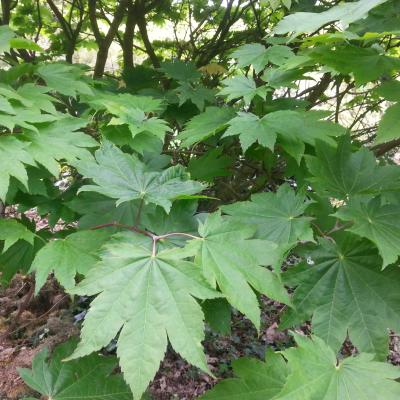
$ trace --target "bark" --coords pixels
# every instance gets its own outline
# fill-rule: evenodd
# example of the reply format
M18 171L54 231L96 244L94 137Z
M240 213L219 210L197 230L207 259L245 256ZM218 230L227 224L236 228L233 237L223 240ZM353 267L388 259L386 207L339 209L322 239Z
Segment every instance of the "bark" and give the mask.
M96 8L97 2L96 0L89 0L89 17L94 35L99 48L96 59L93 76L95 78L100 78L104 73L106 63L108 55L109 49L117 33L119 27L126 13L126 9L128 4L128 0L121 0L118 5L115 12L114 17L105 36L102 35L99 29L97 22Z
M1 24L4 25L8 25L10 21L11 11L11 0L1 0L2 16Z
M125 31L122 45L124 69L134 68L133 57L133 44L135 27L136 23L135 18L135 10L134 6L131 1L128 7L128 14L127 18Z

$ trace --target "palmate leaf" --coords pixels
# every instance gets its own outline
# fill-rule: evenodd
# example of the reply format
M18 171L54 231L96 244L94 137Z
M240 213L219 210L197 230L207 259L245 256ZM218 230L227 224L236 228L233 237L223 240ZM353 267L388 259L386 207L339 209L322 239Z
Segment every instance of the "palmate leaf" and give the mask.
M337 149L320 142L316 144L316 156L308 156L306 159L307 167L313 176L309 180L313 187L321 194L338 198L345 199L357 195L371 195L389 191L395 191L400 189L400 168L392 165L381 166L377 165L376 160L373 154L364 148L352 153L350 138L347 136L341 139Z
M256 237L274 242L278 244L289 245L294 244L297 240L313 241L313 234L310 224L311 218L303 216L304 212L311 203L310 201L306 200L304 193L296 193L287 183L280 186L276 193L260 193L252 196L251 201L239 202L229 205L222 206L222 210L238 222L243 221L256 227Z
M20 368L18 370L19 374L27 385L41 394L43 398L55 400L77 400L81 399L90 400L132 400L132 395L127 384L124 381L121 375L112 373L115 368L117 363L116 357L104 356L93 354L75 361L64 362L64 359L71 354L76 347L77 340L71 338L70 340L56 347L49 361L49 353L47 349L41 350L34 358L32 364L32 369Z
M211 107L207 107L204 112L192 118L186 125L184 131L177 137L182 141L182 145L186 147L194 144L194 143L202 141L215 134L226 127L227 122L235 115L234 111L230 108Z
M0 114L0 126L6 127L9 131L13 131L16 126L24 128L32 131L37 132L38 130L35 124L49 122L57 120L57 116L52 114L45 114L41 113L39 109L34 107L32 108L28 108L24 106L13 106L13 110L12 114Z
M65 160L72 164L80 159L91 159L92 157L89 148L97 147L100 144L90 136L77 130L87 125L87 121L79 118L70 117L66 117L49 124L38 126L38 132L26 132L23 136L24 140L30 141L29 152L38 164L43 165L53 176L58 176L60 171L59 160Z
M353 223L347 230L359 236L367 238L373 242L378 248L380 254L383 260L383 267L395 262L398 258L400 254L400 204L391 204L381 205L381 201L378 197L367 202L358 200L354 200L344 207L340 207L334 216L344 221L349 221Z
M376 143L382 143L397 139L400 137L400 131L398 123L398 116L400 113L400 103L397 103L388 108L380 121L377 133Z
M223 217L217 212L209 215L204 223L199 222L199 233L202 239L192 240L187 245L187 249L196 250L195 262L201 266L204 276L213 288L217 285L230 303L249 318L258 329L260 325L260 311L257 298L252 288L274 299L287 304L290 303L288 295L281 282L279 276L260 265L274 265L281 258L281 249L274 243L265 240L251 239L256 229L244 224L242 219L239 223L228 217Z
M399 369L387 363L374 361L373 355L364 353L338 361L334 352L319 337L313 336L311 339L297 334L293 334L297 343L297 348L291 348L284 351L283 355L288 362L290 372L283 390L273 399L280 400L302 400L307 399L330 400L353 400L357 399L374 400L381 398L387 400L394 400L400 397L400 385L396 380L400 375Z
M245 104L249 105L255 96L259 96L263 99L265 99L269 89L265 86L256 87L255 81L251 78L244 76L237 76L232 78L228 78L222 81L223 87L218 94L222 96L227 96L226 100L229 101L243 97Z
M70 234L64 239L59 239L51 241L44 246L36 255L29 272L35 272L35 293L36 295L45 283L49 274L53 272L59 283L67 290L75 287L75 277L77 273L84 275L92 268L99 259L97 253L101 246L106 242L109 237L109 233L104 231L82 231Z
M182 83L175 91L177 92L179 100L179 106L183 105L186 101L190 100L202 112L205 106L205 103L211 103L215 101L215 94L213 90L202 86L198 86L194 87L188 83Z
M29 143L24 143L20 141L13 136L0 136L0 168L1 172L0 177L0 200L4 202L9 188L10 177L14 177L27 188L28 184L28 176L25 167L27 165L35 165L35 162L30 154L27 150Z
M294 309L289 310L282 319L282 328L289 327L308 319L312 314L312 322L313 332L324 340L337 352L348 334L351 341L362 352L374 353L380 359L385 359L388 351L388 329L400 331L400 320L398 316L400 312L400 270L396 267L389 267L381 271L382 262L375 249L367 240L359 240L351 234L345 232L342 237L337 238L337 245L326 239L321 239L320 245L315 247L308 255L314 265L309 265L305 263L295 267L283 275L285 283L292 287L296 287L293 298Z
M277 135L270 127L265 117L261 118L251 113L239 113L238 116L229 121L229 126L223 136L224 137L239 135L241 145L244 152L254 143L257 142L261 145L267 147L273 151Z
M140 397L155 374L167 348L167 336L174 350L191 363L209 373L201 342L204 338L203 325L203 314L199 305L194 298L202 299L220 297L219 293L209 288L202 278L200 269L194 264L183 260L191 254L179 248L161 251L154 255L150 238L128 232L116 235L104 248L101 261L72 292L83 295L92 295L100 293L92 303L83 325L80 342L72 358L81 357L105 346L119 333L117 352L125 379L129 384L134 394L135 399Z
M171 78L180 82L194 82L199 80L201 76L200 72L197 69L193 62L185 62L180 60L171 61L163 62L160 69L167 77Z
M238 378L232 378L223 380L199 399L204 400L263 400L276 399L276 395L281 391L286 381L289 370L284 359L280 354L270 351L265 354L265 362L252 358L245 357L233 361L232 366L234 375Z
M338 46L335 50L328 46L324 47L320 46L312 50L309 55L314 61L325 65L332 68L336 71L343 74L353 74L357 85L362 85L375 80L383 76L389 75L394 71L400 70L400 61L397 57L392 57L380 54L376 49L359 47L350 45Z
M192 158L189 163L188 170L194 179L202 181L211 182L217 177L228 176L232 175L232 171L230 169L233 165L234 161L233 157L223 154L223 147L218 147L206 152L206 153L198 158Z
M116 206L116 201L98 193L90 192L82 192L72 200L66 203L65 205L80 215L79 222L79 229L89 229L102 224L107 224L115 222L131 226L135 225L135 222L139 207L139 201L137 200L130 201ZM149 212L153 212L152 206L147 206L145 210L142 210L142 215L148 210Z
M287 16L280 21L274 29L274 33L281 34L292 32L295 37L303 33L311 33L316 31L323 26L334 21L340 21L344 26L365 17L371 9L387 1L388 0L360 0L352 3L342 3L331 8L326 11L320 13L300 12Z
M3 252L7 251L9 248L19 240L23 240L33 245L35 234L31 231L24 225L15 219L0 219L0 240L3 240L4 242Z
M294 55L290 47L279 45L273 46L266 48L262 45L258 43L254 43L250 44L246 44L238 48L232 53L232 57L237 59L237 66L240 68L252 65L256 74L262 71L268 63L279 65L283 64L287 59Z
M331 122L322 120L326 115L324 112L314 111L306 111L280 110L268 114L261 118L249 113L241 113L235 118L229 121L229 127L223 136L239 135L244 152L253 143L257 142L260 144L273 150L276 138L278 142L286 151L290 155L299 163L305 151L305 144L315 145L316 140L323 141L335 146L334 137L345 134L345 129L339 125Z
M7 286L17 272L27 273L36 254L43 246L48 235L47 231L41 231L36 234L33 245L24 240L20 240L15 243L5 251L0 254L0 283Z
M155 136L162 141L164 140L164 137L167 131L170 131L166 121L163 120L156 117L148 117L143 110L137 108L133 108L122 107L118 112L114 112L117 117L112 118L109 125L122 125L127 124L131 133L133 139L137 135L143 132L149 133Z
M380 398L391 400L397 399L400 394L400 385L396 380L400 375L399 369L387 363L373 361L373 355L365 353L338 361L335 354L323 340L316 336L309 338L293 333L297 346L284 351L280 354L270 352L266 353L266 361L262 362L256 359L244 358L234 361L233 369L238 378L223 380L201 398L205 400L228 400L232 399L261 400L344 400L374 400Z
M89 95L93 95L93 92L89 85L82 79L83 73L82 69L76 65L57 63L53 63L49 64L43 64L38 67L37 73L46 83L48 87L64 95L74 97L80 94Z
M192 195L199 192L204 188L202 184L188 179L188 175L181 166L177 165L169 168L161 172L148 170L145 164L138 160L135 156L124 153L109 142L105 142L102 146L95 154L96 160L83 160L76 163L78 169L84 176L93 180L94 185L87 185L82 187L80 191L87 191L96 192L117 200L117 206L130 200L141 199L146 203L152 203L163 207L168 212L171 207L172 200L178 198L183 195Z

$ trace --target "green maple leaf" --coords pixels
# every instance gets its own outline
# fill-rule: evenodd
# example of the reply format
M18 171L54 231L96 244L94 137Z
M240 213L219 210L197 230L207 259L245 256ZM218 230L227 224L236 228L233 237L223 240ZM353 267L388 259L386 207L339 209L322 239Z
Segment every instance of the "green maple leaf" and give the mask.
M116 147L106 141L101 148L95 152L96 160L82 160L76 163L78 170L86 177L92 179L95 184L83 186L79 191L87 191L96 192L117 200L117 205L131 200L140 199L147 203L152 203L163 207L168 212L171 207L172 200L185 195L192 195L199 192L204 188L202 184L189 180L187 174L180 165L173 166L161 172L157 171L149 171L144 163L140 162L135 156L124 153Z
M190 146L197 142L204 140L225 128L228 122L234 115L234 111L230 108L208 107L204 112L194 117L187 123L183 132L178 137L182 142L182 146Z
M34 239L33 246L25 240L20 240L15 243L9 248L1 253L0 254L0 270L1 274L0 279L0 283L7 286L16 273L20 271L23 273L27 273L37 252L44 245L44 236L46 237L47 232L42 231L37 234Z
M262 71L268 63L279 65L283 64L287 59L293 56L293 52L289 47L280 45L273 46L266 48L262 45L258 43L254 43L250 44L246 44L240 47L232 53L232 57L237 59L237 66L241 68L252 65L256 74Z
M311 33L316 31L323 26L334 21L340 21L344 26L365 17L371 9L387 1L388 0L360 0L352 3L343 3L335 6L325 11L320 13L302 12L298 12L287 16L280 21L275 28L273 33L282 34L292 32L295 37L303 33Z
M93 95L93 91L87 83L82 80L83 73L82 69L75 65L58 63L53 63L51 64L43 64L38 67L37 73L46 83L50 88L64 95L68 96L75 97L79 94L89 95Z
M218 212L209 215L204 223L199 222L199 232L201 239L193 240L188 243L187 248L197 250L195 261L200 264L204 275L213 288L217 285L230 303L249 318L258 329L260 325L260 311L257 298L252 288L276 300L289 304L289 299L287 293L282 284L278 275L260 265L273 265L281 258L281 251L276 244L265 240L251 239L254 235L255 229L250 226L244 225L242 220L238 222L223 216Z
M366 48L349 45L337 47L334 51L331 47L319 47L314 49L309 55L313 60L332 68L336 71L343 74L353 74L357 85L362 85L374 81L387 74L400 70L400 59L379 54L375 48Z
M381 205L381 201L378 197L367 202L357 201L353 201L344 207L340 207L334 216L344 221L350 221L354 224L346 230L350 231L359 236L367 238L372 241L376 245L383 260L383 267L395 262L400 254L400 208L399 204L391 204Z
M198 223L198 219L195 214L198 206L197 201L180 200L173 203L170 212L166 213L162 207L157 207L153 210L150 210L142 215L142 225L149 231L159 235L167 234L171 232L180 232L192 234L196 234ZM169 240L176 242L185 239L181 236L173 236L165 239L160 243L164 243Z
M251 113L239 113L238 116L229 121L229 126L223 136L224 137L239 135L241 145L244 152L254 143L257 142L273 151L277 135L270 127L267 120L267 116L260 119L259 117Z
M285 383L288 372L288 368L283 358L280 354L270 351L265 354L265 362L252 358L247 357L241 358L232 362L233 374L238 377L223 380L199 399L203 400L262 400L275 399L277 394L281 391Z
M42 165L51 173L55 176L59 176L60 168L58 161L65 160L72 164L80 159L88 159L92 158L89 148L98 147L98 142L90 136L77 130L85 126L88 122L79 118L67 117L58 120L50 124L38 127L38 132L28 132L24 134L24 139L30 142L29 151L37 163Z
M15 34L11 28L7 25L3 25L1 26L0 27L0 51L1 53L8 52L10 49L10 41L15 35Z
M316 157L310 155L306 159L307 167L313 176L309 179L312 185L318 192L341 199L345 199L357 195L365 195L376 194L388 191L397 191L400 187L400 169L394 165L378 166L374 154L364 148L352 153L350 138L346 136L339 143L337 149L323 143L316 143Z
M313 234L310 224L311 218L303 216L305 211L311 202L306 199L304 193L296 193L287 183L280 186L276 193L262 193L256 194L251 197L251 201L239 202L221 207L223 211L229 214L238 221L243 221L256 227L256 237L274 242L278 244L293 244L299 240L309 241L313 241Z
M129 110L138 109L146 113L153 113L161 111L163 108L163 100L149 96L134 95L126 93L118 94L95 90L95 96L86 96L85 101L97 110L105 110L110 113L117 116L122 113L129 113Z
M308 319L312 314L312 322L313 332L324 340L337 352L340 348L347 335L355 346L361 351L376 354L378 358L385 359L388 351L388 329L400 331L400 321L398 317L400 310L400 271L395 267L389 267L381 271L382 262L375 249L367 240L361 240L349 233L345 233L342 237L337 238L337 244L324 239L309 254L311 265L304 263L293 268L283 275L285 281L287 285L296 287L293 298L294 309L287 312L282 319L282 328L289 327Z
M97 252L109 237L108 233L104 231L80 231L69 235L64 239L60 239L52 240L39 250L32 263L30 270L31 272L35 271L35 293L38 293L45 283L49 274L53 272L59 283L66 289L70 289L75 286L75 277L77 273L84 275L93 267L98 260Z
M0 240L3 240L4 242L3 252L7 251L11 246L19 240L23 240L29 243L33 246L33 243L35 238L35 234L31 231L24 225L15 219L0 219Z
M185 62L180 60L171 61L163 62L160 69L165 75L171 78L180 82L192 82L200 80L201 75L193 62Z
M157 137L162 141L164 140L164 137L167 131L170 131L167 122L163 120L156 117L152 117L148 118L143 110L139 109L129 109L125 107L120 109L116 117L112 118L109 125L120 125L127 124L132 134L133 138L140 133L145 132L149 133Z
M119 332L117 352L125 380L129 383L135 398L139 398L156 372L167 348L167 336L174 350L191 363L209 373L201 342L204 338L203 325L203 314L199 305L194 298L204 299L221 296L206 285L202 278L200 268L187 261L183 261L190 253L179 248L161 251L154 255L151 239L129 232L116 235L103 249L102 260L73 291L72 293L90 295L100 293L92 303L84 322L81 335L82 339L72 357L80 357L106 346ZM100 325L105 329L98 329Z
M345 134L345 129L339 125L328 121L321 120L327 114L317 111L306 111L281 110L279 111L271 112L260 119L252 114L248 113L242 114L230 121L231 126L225 135L230 135L239 134L243 149L246 149L253 143L257 141L272 150L277 136L279 144L290 154L299 163L304 153L305 143L315 145L316 140L321 140L333 145L337 144L332 137L339 136Z
M70 340L56 347L49 360L49 353L46 348L40 351L34 358L32 364L32 369L18 368L19 374L26 384L47 399L58 400L82 399L89 400L132 400L132 395L127 384L124 381L121 375L113 374L115 368L117 363L116 357L93 354L75 361L64 362L63 360L72 353L76 346L76 339L70 339Z
M58 102L58 100L46 93L50 91L49 87L36 85L32 83L27 83L17 89L17 91L8 85L1 85L0 88L0 98L3 101L7 99L12 101L16 101L27 108L32 109L41 110L54 115L58 114L53 103L54 102ZM10 114L15 114L14 108L8 109L1 108L2 112L6 112Z
M294 333L295 339L298 347L285 350L282 354L287 359L290 370L285 386L282 390L274 399L279 400L302 400L307 399L330 400L354 400L358 399L373 400L380 398L387 400L394 400L400 397L400 385L396 380L400 375L399 369L387 363L374 361L373 355L364 353L338 361L335 353L319 338L314 335L311 339Z
M193 87L191 84L183 82L175 91L177 92L179 100L179 106L182 106L185 102L190 100L200 111L203 111L206 102L210 103L214 102L215 98L215 94L213 90L202 86Z
M13 114L0 114L0 126L3 126L7 128L12 132L16 126L18 126L38 133L38 128L34 125L36 124L55 121L58 117L54 115L41 113L40 110L34 107L33 108L29 108L18 106L13 106Z
M65 205L82 216L79 219L79 227L82 229L88 229L103 224L107 224L115 222L131 226L135 225L136 216L138 212L139 204L139 200L130 201L116 206L116 201L100 194L92 192L82 192L72 200L66 203ZM150 212L154 211L148 205L142 214L150 208Z
M14 177L26 187L24 188L28 188L28 176L24 165L35 165L33 158L27 150L29 143L24 143L20 141L13 136L0 136L0 168L1 172L0 177L0 200L5 201L9 186L10 177Z
M237 77L228 78L222 81L223 87L218 94L222 96L227 96L227 101L229 101L243 97L243 99L246 105L249 105L255 96L259 96L263 99L265 99L269 89L265 86L256 87L255 81L251 78L244 76L235 76Z
M21 98L21 99L27 107L34 107L51 114L57 115L56 109L53 103L59 101L46 93L50 91L49 87L36 85L32 83L27 83L17 89L17 93Z
M227 155L223 154L223 148L219 147L206 152L206 153L198 158L192 158L189 163L188 170L192 177L197 180L211 182L217 177L228 176L233 175L229 168L232 167L234 162L233 158Z
M400 112L400 103L396 103L398 104L393 105L386 110L382 118L379 123L377 134L376 142L377 144L387 142L396 139L400 137L400 130L398 124L398 116Z

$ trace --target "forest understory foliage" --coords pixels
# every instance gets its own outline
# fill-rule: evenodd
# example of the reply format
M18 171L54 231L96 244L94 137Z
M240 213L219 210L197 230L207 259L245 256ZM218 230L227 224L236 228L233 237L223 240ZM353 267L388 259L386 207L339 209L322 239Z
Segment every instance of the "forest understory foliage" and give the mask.
M0 398L62 400L219 399L262 400L398 400L400 396L400 82L400 3L396 0L321 1L307 0L235 0L10 1L1 1L0 50ZM81 56L91 51L95 55L90 65L81 64ZM109 66L113 46L120 50L112 71Z

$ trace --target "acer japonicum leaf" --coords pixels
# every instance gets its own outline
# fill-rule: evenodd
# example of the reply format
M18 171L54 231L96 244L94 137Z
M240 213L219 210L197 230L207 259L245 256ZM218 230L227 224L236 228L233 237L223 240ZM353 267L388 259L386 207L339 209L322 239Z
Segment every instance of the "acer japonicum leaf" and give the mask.
M203 314L200 306L195 299L203 299L219 297L219 293L209 287L202 277L200 267L185 260L190 254L187 250L179 248L169 249L155 252L152 241L148 237L130 232L123 232L115 235L103 248L100 261L95 268L91 269L82 282L70 292L82 295L98 295L91 305L84 322L81 334L81 341L71 358L77 358L91 353L107 345L119 332L117 352L125 379L132 389L135 399L140 397L156 373L167 347L168 339L175 351L189 362L206 372L209 372L206 360L201 343L204 338Z
M396 381L400 375L400 369L387 363L375 361L373 354L363 353L359 355L338 360L334 351L322 340L316 336L309 338L297 334L293 334L298 347L289 348L282 353L288 363L289 373L285 385L280 393L273 399L286 400L302 400L306 399L325 400L351 400L356 399L375 400L379 398L390 400L398 399L400 395L400 384Z
M284 281L288 286L296 288L292 298L293 308L286 312L281 321L281 329L294 326L312 317L312 330L337 352L348 334L351 341L360 351L375 354L378 359L385 359L388 352L388 334L389 328L399 333L400 329L400 270L396 267L391 267L381 270L382 261L376 250L369 241L360 239L345 231L334 243L327 239L320 239L320 244L316 246L307 254L312 265L302 263L283 274Z
M374 81L385 75L390 75L394 72L400 70L400 61L398 58L380 54L376 49L372 47L366 48L350 45L338 46L335 50L328 46L324 47L320 46L311 51L309 55L314 61L332 68L336 71L343 74L353 74L356 84L361 85Z
M232 53L232 58L237 58L237 66L241 68L252 65L256 74L263 70L268 63L279 65L283 64L287 59L293 56L293 52L289 47L280 45L273 46L266 48L262 45L258 43L252 43L241 46Z
M305 151L305 144L315 145L316 140L323 141L334 146L336 143L333 138L345 134L345 129L341 126L328 121L321 120L327 115L323 112L319 111L306 111L280 110L265 115L264 117L260 118L250 113L241 113L236 117L229 121L229 127L223 137L235 135L239 135L243 150L246 151L251 144L257 142L262 145L273 150L276 139L286 152L294 158L299 163Z
M0 219L0 240L4 241L4 245L2 251L3 252L7 251L9 248L19 240L23 240L33 246L33 243L35 238L35 234L26 227L26 226L14 219Z
M243 400L306 400L352 400L357 399L374 400L378 398L394 400L400 396L400 384L396 381L400 375L399 369L392 365L374 360L372 354L363 353L359 355L338 360L334 351L322 340L316 336L308 338L299 334L293 334L297 347L292 347L279 353L267 352L265 362L250 358L241 358L233 362L233 371L237 378L223 380L203 396L201 400L228 400L232 399Z
M262 193L256 194L251 197L251 201L239 202L229 205L222 206L222 210L230 215L232 219L238 222L243 221L256 227L256 238L268 240L283 245L291 245L295 243L299 240L309 241L313 241L313 233L310 224L311 218L303 215L312 202L306 199L305 194L301 192L297 193L287 184L280 186L276 193Z
M65 204L72 210L79 214L79 229L87 229L95 227L99 225L112 223L115 222L132 226L135 225L135 220L139 210L140 200L134 200L123 203L116 206L116 200L110 198L95 192L83 192ZM148 212L152 213L154 208L152 205L147 205L144 211L142 209L142 216Z
M359 236L364 237L370 240L376 245L383 260L383 267L396 262L400 254L400 203L382 204L380 197L367 201L354 200L344 207L340 207L334 215L343 221L349 221L353 224L347 230Z
M13 136L0 136L0 167L1 171L0 178L0 200L4 202L9 188L10 178L14 177L27 188L28 182L28 176L26 170L26 165L35 165L35 162L31 155L27 150L29 143L25 143L20 141Z
M85 160L89 160L93 157L88 149L98 147L99 143L89 135L77 130L87 125L87 121L81 118L67 117L63 117L52 123L38 126L38 132L26 132L23 136L24 140L30 142L29 152L38 164L42 165L57 178L60 172L59 160L65 160L72 164L80 159Z
M178 137L182 142L182 146L190 146L197 142L204 140L225 128L228 122L235 114L231 108L207 107L205 111L194 117L185 125L185 128Z
M67 290L75 287L75 277L77 273L84 275L93 267L98 260L97 252L109 237L109 233L103 230L101 231L82 231L70 234L64 239L59 239L53 240L48 243L41 249L40 249L32 263L30 271L35 271L35 294L37 294L46 281L49 274L53 272L59 283Z
M391 165L379 166L373 154L365 148L360 149L352 153L352 149L348 135L340 140L337 149L320 142L316 142L316 156L307 156L306 161L308 169L312 175L309 180L313 188L321 194L342 199L346 199L358 195L372 195L390 191L396 191L400 189L400 170L397 166Z
M133 400L132 393L120 374L113 373L117 363L116 357L93 354L73 361L65 362L64 359L70 355L76 347L77 340L73 338L62 344L56 347L50 356L47 348L40 351L34 358L32 362L32 369L22 368L18 369L19 374L26 384L34 390L40 393L45 398L55 400L68 400L72 399L77 400L81 399L84 400Z
M279 275L262 266L273 265L282 258L282 250L276 244L265 240L253 239L256 228L237 221L229 217L222 217L220 212L209 214L205 222L199 222L199 232L201 239L190 240L186 247L196 254L195 261L202 269L203 275L212 287L218 286L229 302L233 306L249 318L258 329L260 325L260 309L256 294L253 289L283 303L290 304L289 297L280 279Z
M93 95L93 92L90 86L82 79L84 71L78 66L69 64L54 63L50 64L42 64L37 68L37 73L46 83L48 87L64 95L68 96L75 97L79 94L89 95ZM89 78L87 82L91 82Z
M257 87L255 81L251 78L244 76L235 76L237 77L228 78L222 81L223 87L218 94L222 96L227 96L225 100L229 101L240 98L243 98L244 104L249 105L254 97L258 96L265 100L267 94L269 90L266 86L261 86Z
M257 400L280 399L276 396L281 391L286 381L289 369L284 359L280 354L269 351L265 353L265 362L254 358L246 357L232 361L232 367L235 378L231 378L223 380L199 399L203 400Z
M96 151L95 156L96 160L83 160L76 163L77 169L86 177L92 179L94 184L83 186L79 191L85 191L96 192L117 200L116 204L119 205L125 202L137 199L143 200L146 204L151 203L162 206L167 212L170 210L173 200L183 195L192 195L201 191L204 187L201 183L190 180L188 175L182 166L178 165L169 168L161 172L157 171L149 171L145 164L140 161L136 156L125 153L110 143L105 141L100 149Z
M327 24L336 21L340 21L342 24L347 25L363 18L367 15L370 10L377 6L386 2L388 0L358 0L360 1L352 2L342 3L330 8L326 11L318 13L304 12L298 12L284 17L277 25L274 30L274 33L279 34L283 34L292 32L294 36L297 36L304 33L311 33L316 31Z

